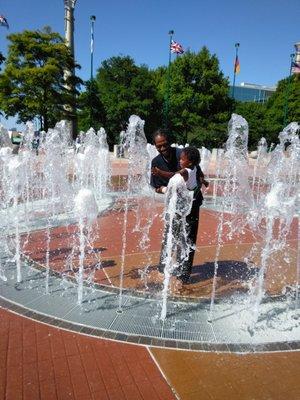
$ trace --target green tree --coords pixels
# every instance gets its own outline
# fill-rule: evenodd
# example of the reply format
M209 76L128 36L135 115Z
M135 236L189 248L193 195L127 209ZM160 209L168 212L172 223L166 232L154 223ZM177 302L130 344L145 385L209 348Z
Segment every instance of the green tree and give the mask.
M25 31L21 33L12 34L8 36L10 43L4 71L0 75L0 107L8 117L18 115L19 123L39 118L43 131L56 124L57 120L75 118L70 110L74 109L76 103L77 85L82 81L71 74L65 74L65 70L72 71L77 67L71 54L62 37L48 28L45 28L41 31Z
M279 81L276 91L269 99L266 104L265 124L266 130L266 138L274 143L278 143L278 135L284 127L284 125L288 125L291 122L300 122L300 76L296 75L292 75L292 76Z
M101 100L103 104L106 116L106 128L108 135L108 141L110 145L118 142L120 131L126 129L127 123L130 115L135 114L145 120L145 133L149 136L156 122L159 118L160 110L159 110L155 84L153 78L154 74L144 65L140 66L136 66L133 59L128 56L113 57L103 62L97 73L96 79L99 89Z
M265 119L266 105L261 103L251 102L237 102L235 106L235 113L236 113L242 116L247 120L249 127L249 131L248 148L251 150L255 150L261 137L265 137L269 142L267 135Z
M210 143L213 145L220 145L225 139L227 124L230 117L230 109L232 102L228 95L229 85L228 79L225 78L219 68L219 61L215 55L211 55L205 46L198 53L188 52L181 56L171 63L170 70L169 121L169 129L174 133L174 137L178 142L183 143L188 142L199 146ZM166 91L167 87L167 73L164 78L164 86L160 85L160 90Z
M98 86L96 80L90 80L85 83L86 90L80 94L78 101L79 108L78 117L78 129L83 131L87 131L91 127L98 131L100 127L106 127L106 117L104 108L101 100Z

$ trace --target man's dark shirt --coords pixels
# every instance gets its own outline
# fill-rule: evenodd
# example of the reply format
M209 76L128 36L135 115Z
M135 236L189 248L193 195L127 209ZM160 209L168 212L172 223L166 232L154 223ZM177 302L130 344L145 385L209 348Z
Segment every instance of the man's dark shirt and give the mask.
M151 167L152 168L156 167L162 170L170 172L177 172L180 168L179 160L181 151L181 149L177 148L171 147L171 155L169 163L161 154L159 154L152 160ZM162 186L167 186L169 181L169 178L165 178L151 175L151 179L150 183L152 187L157 188L161 187Z

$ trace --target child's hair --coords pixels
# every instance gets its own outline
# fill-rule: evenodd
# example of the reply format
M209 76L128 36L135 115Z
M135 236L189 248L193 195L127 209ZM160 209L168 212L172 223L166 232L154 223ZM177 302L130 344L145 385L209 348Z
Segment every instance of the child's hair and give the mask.
M199 165L201 160L199 150L195 147L189 146L191 147L185 147L182 151L182 153L184 153L189 161L195 166Z

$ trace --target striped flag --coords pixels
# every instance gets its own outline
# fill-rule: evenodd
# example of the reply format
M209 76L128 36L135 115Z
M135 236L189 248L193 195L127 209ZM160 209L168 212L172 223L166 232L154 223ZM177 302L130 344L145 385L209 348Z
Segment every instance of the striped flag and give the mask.
M96 17L97 16L93 15L90 17L91 23L91 29L90 46L91 54L93 54L94 48L94 22L96 21Z
M170 49L172 53L181 54L185 53L184 52L182 45L177 42L176 42L172 40L171 42Z
M239 74L240 72L240 65L239 61L238 56L236 56L234 66L234 72L235 74Z
M0 26L7 27L5 28L9 29L9 25L6 18L2 15L0 15Z
M296 74L300 73L300 62L296 63L298 62L292 62L292 73Z
M92 27L91 32L91 40L90 45L91 53L93 53L94 47L94 31Z

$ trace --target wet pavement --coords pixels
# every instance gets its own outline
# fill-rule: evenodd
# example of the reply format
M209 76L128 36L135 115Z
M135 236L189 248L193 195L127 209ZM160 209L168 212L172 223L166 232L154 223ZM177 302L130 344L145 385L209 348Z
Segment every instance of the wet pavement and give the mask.
M228 323L228 329L222 325L211 328L205 317L206 325L201 327L195 325L195 330L203 336L201 340L173 340L160 334L154 335L146 328L147 334L125 335L113 329L102 329L102 334L95 335L95 327L88 329L84 320L89 315L94 303L88 302L88 293L84 298L87 312L81 314L73 326L65 316L76 308L76 290L72 288L75 301L70 309L64 296L58 297L60 305L51 304L61 315L49 318L41 308L44 289L42 281L29 279L25 287L14 283L13 273L6 282L1 283L0 334L0 398L4 400L66 399L85 400L145 400L149 399L216 400L230 399L245 400L298 400L300 396L300 363L299 338L294 330L299 326L297 312L280 313L280 307L271 304L265 313L265 321L270 329L283 331L280 343L271 339L263 340L265 326L258 324L259 339L253 347L244 346L246 341L229 338L228 332L234 332L239 315ZM151 240L144 249L140 248L141 237L134 229L136 221L135 207L130 208L128 215L128 237L124 261L124 288L130 310L131 294L137 292L156 304L156 314L159 315L160 299L161 283L151 281L149 272L154 271L159 257L163 225L161 221L162 203L158 203L155 208L153 224L150 230ZM216 307L231 295L248 293L259 262L262 238L247 228L240 237L224 238L219 260L219 273L216 290ZM120 204L99 216L97 223L98 232L91 242L96 252L87 253L85 264L85 278L93 277L100 288L111 289L111 296L115 295L121 279L119 273L122 262L122 240L123 210ZM191 304L196 307L199 300L209 303L212 289L213 267L217 244L215 238L218 216L214 210L202 208L195 260L190 283L181 290L170 294L170 301L183 309ZM73 222L66 225L51 228L50 259L51 269L59 273L55 278L62 281L61 287L72 286L78 263L78 252L72 253L77 227ZM266 271L266 290L268 296L282 296L282 288L290 288L296 281L297 221L294 221L285 249L271 256ZM27 257L35 262L34 268L45 264L45 244L47 240L44 228L23 236L24 252ZM126 173L126 162L121 161L114 166L116 175ZM169 332L179 332L177 316L171 324L172 316L169 320ZM215 309L214 319L224 320L224 310ZM274 309L279 316L274 327L270 321ZM9 290L15 293L18 298L7 300ZM34 299L25 297L32 291L40 294ZM137 315L137 325L141 325L144 311ZM245 261L254 245L250 266ZM205 338L206 326L214 340ZM31 303L36 303L37 308L34 312ZM117 323L116 311L112 322ZM26 301L20 306L22 296ZM72 268L68 267L71 256ZM108 309L102 313L111 314ZM249 339L254 333L248 332ZM147 214L141 218L149 219ZM42 273L34 269L36 274Z

